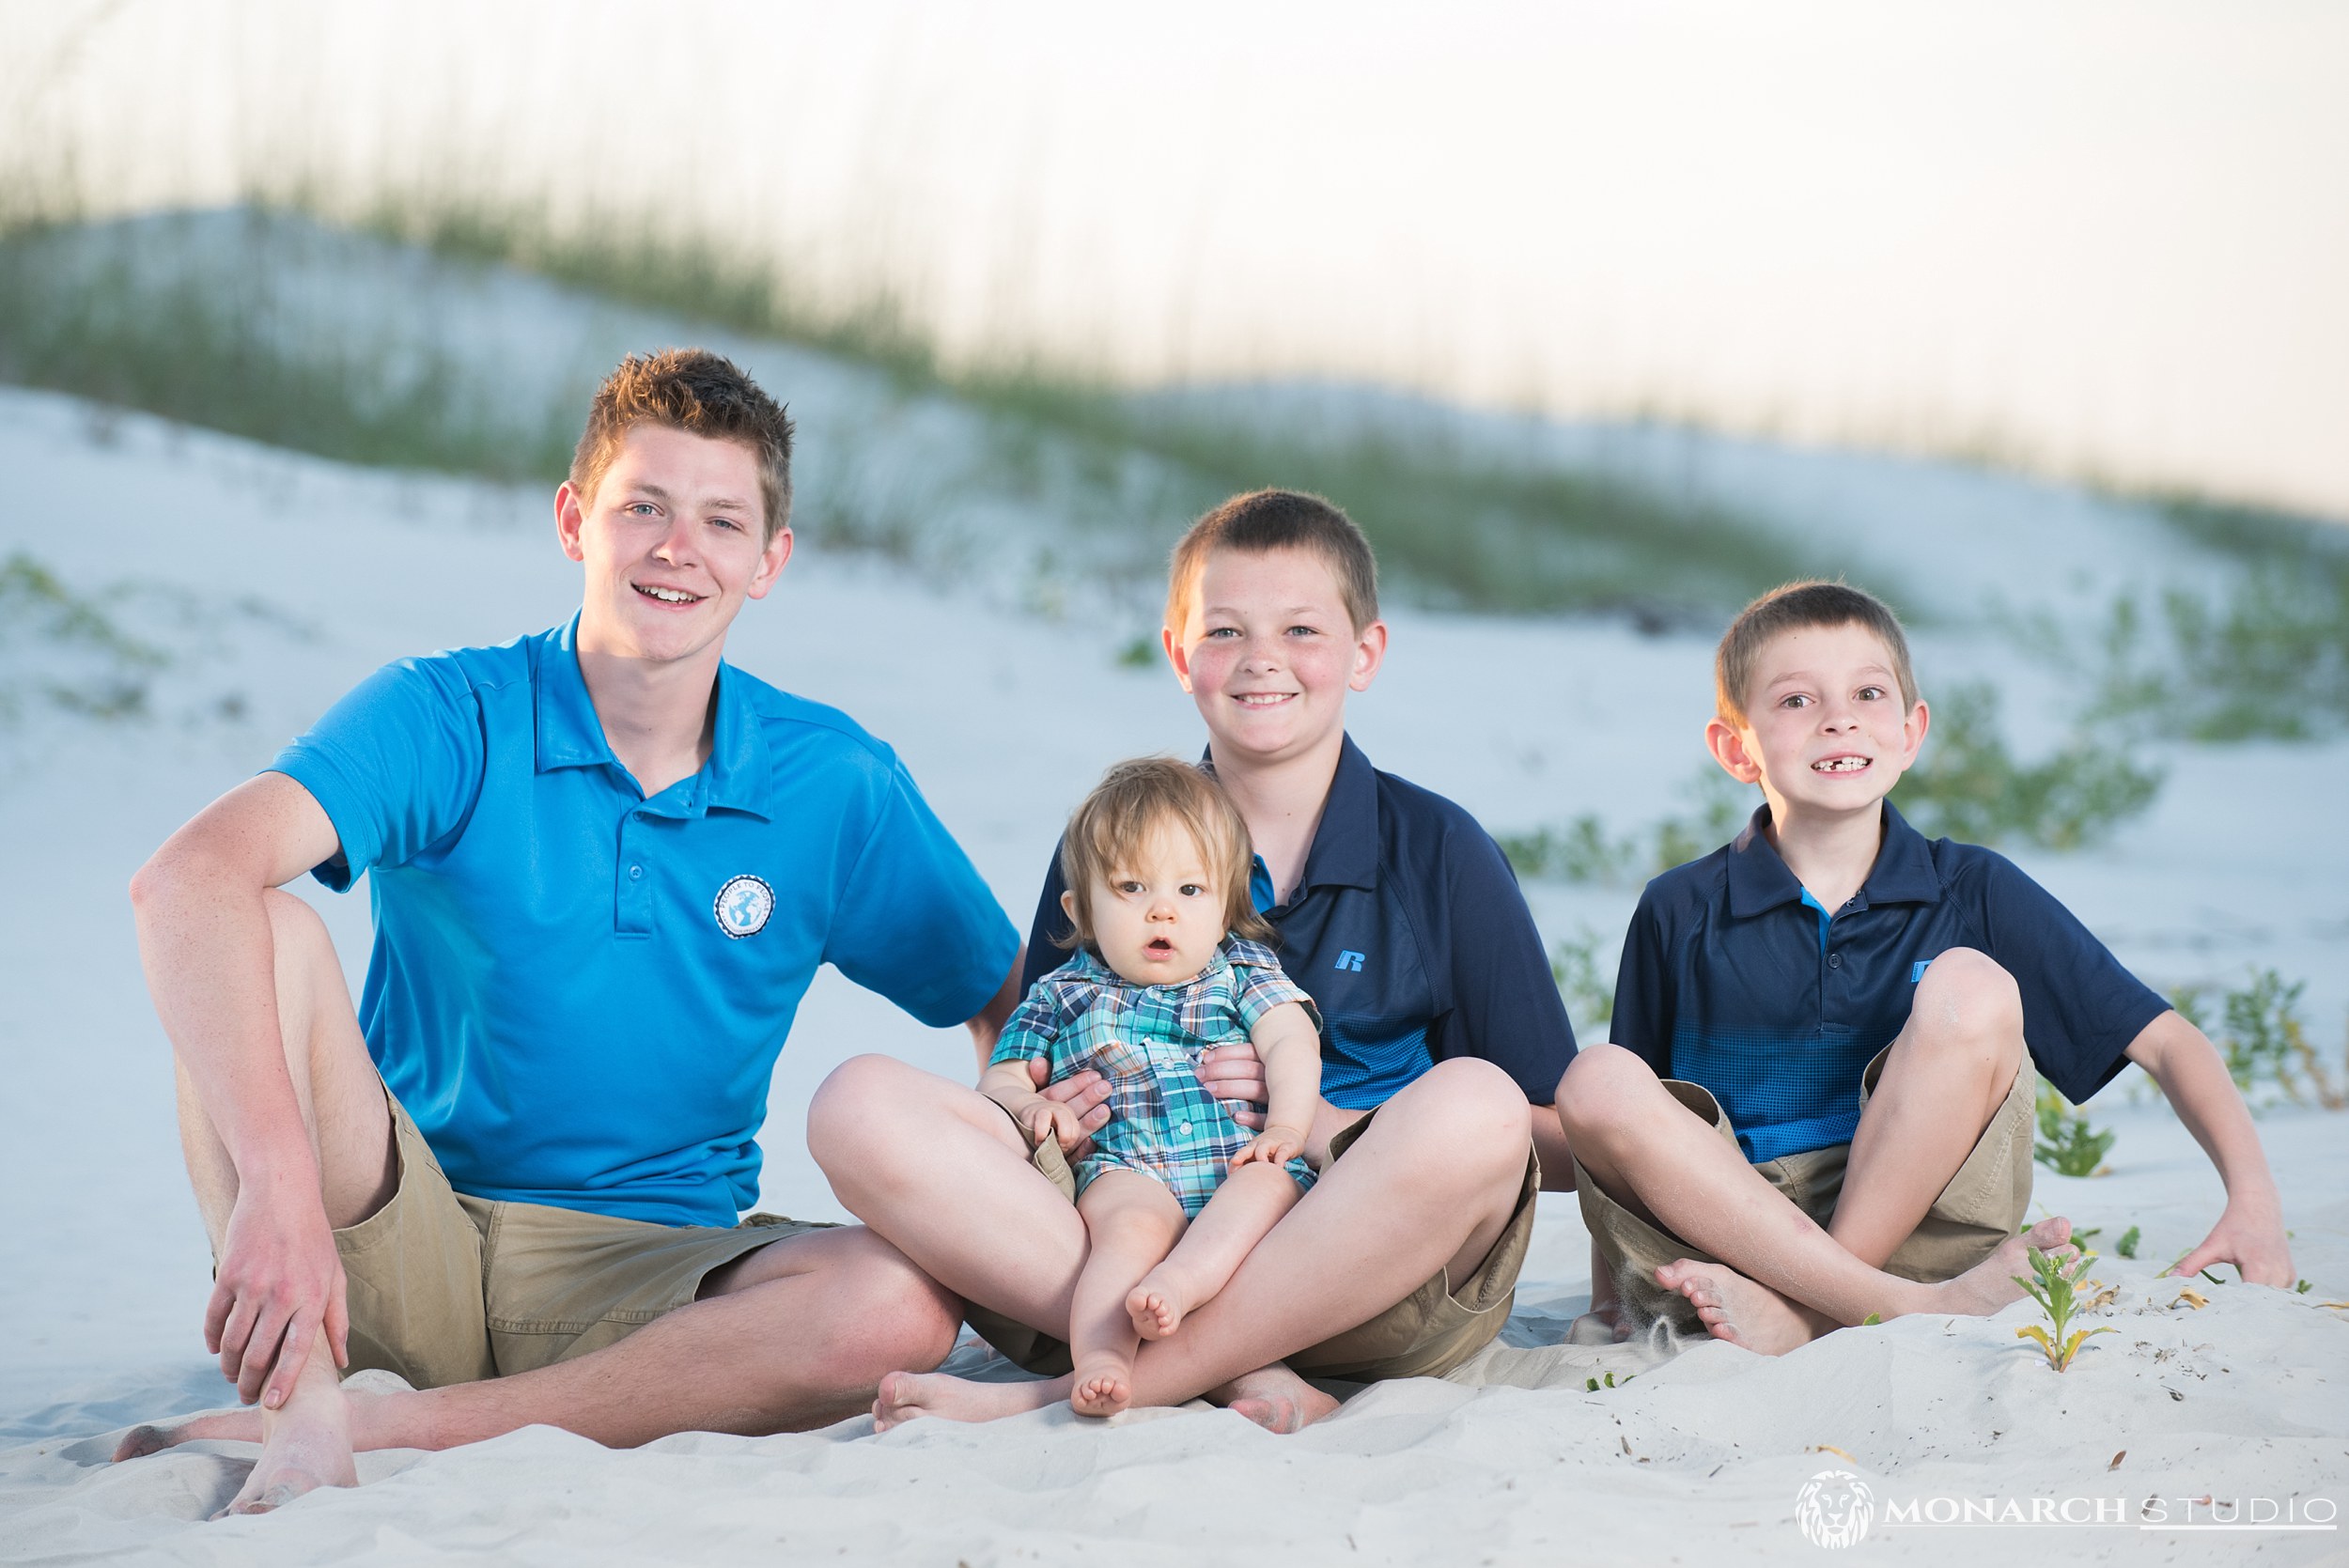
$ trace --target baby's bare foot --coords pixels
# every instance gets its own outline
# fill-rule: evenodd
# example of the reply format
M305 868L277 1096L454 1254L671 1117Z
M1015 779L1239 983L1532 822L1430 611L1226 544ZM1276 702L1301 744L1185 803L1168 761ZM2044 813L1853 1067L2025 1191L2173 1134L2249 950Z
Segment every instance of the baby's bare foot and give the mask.
M1069 1397L1070 1378L1003 1383L975 1382L948 1374L899 1372L887 1374L879 1384L873 1410L877 1432L884 1432L911 1420L926 1417L963 1421L985 1421L1041 1408Z
M1078 1414L1106 1418L1127 1409L1131 1398L1131 1359L1107 1352L1099 1352L1082 1358L1074 1370L1069 1399L1070 1405Z
M1188 1281L1162 1264L1146 1275L1128 1295L1126 1305L1137 1333L1145 1341L1164 1340L1174 1334L1195 1303Z
M1340 1406L1338 1400L1312 1386L1282 1363L1276 1363L1238 1378L1208 1395L1230 1410L1276 1434L1292 1434L1334 1413Z
M1710 1336L1766 1355L1782 1355L1838 1326L1823 1315L1720 1264L1684 1259L1657 1269L1658 1282L1682 1294L1693 1306Z

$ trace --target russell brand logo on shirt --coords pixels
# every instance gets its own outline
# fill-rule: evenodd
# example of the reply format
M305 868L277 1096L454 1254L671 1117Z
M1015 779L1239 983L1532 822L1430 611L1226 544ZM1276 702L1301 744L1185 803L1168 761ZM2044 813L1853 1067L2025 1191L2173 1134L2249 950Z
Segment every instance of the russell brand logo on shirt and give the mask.
M1354 950L1343 950L1338 955L1334 966L1336 970L1356 972L1361 972L1366 955L1361 952Z
M774 908L775 895L770 884L755 875L742 874L729 878L720 890L713 903L713 914L717 923L729 938L738 939L754 935L765 926Z

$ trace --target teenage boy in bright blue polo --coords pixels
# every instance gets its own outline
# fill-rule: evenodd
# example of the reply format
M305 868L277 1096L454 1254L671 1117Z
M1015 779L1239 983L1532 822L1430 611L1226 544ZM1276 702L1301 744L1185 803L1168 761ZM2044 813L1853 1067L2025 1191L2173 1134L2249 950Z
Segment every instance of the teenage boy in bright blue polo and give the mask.
M504 644L399 661L365 681L271 765L175 833L133 882L143 959L179 1063L189 1168L219 1265L206 1336L252 1411L132 1436L123 1457L190 1437L261 1437L265 1452L232 1508L262 1511L321 1483L351 1484L353 1447L443 1447L541 1421L623 1445L690 1428L757 1432L823 1424L866 1406L882 1372L944 1356L959 1308L871 1233L751 1216L770 1071L815 968L828 961L935 1027L967 1020L984 1048L1009 1010L1017 934L892 753L839 712L785 694L722 660L724 635L745 600L766 597L790 554L788 418L730 363L695 350L627 360L600 389L555 512L563 549L585 568L583 605L569 625ZM280 885L307 871L338 891L368 874L376 944L355 1014L321 923ZM346 1397L336 1363L395 1370L423 1392Z
M1563 1188L1569 1164L1548 1096L1575 1042L1526 902L1492 838L1460 806L1374 768L1345 733L1346 699L1373 681L1387 647L1370 546L1346 514L1318 497L1268 489L1235 497L1196 521L1174 552L1163 636L1165 654L1205 722L1209 764L1248 824L1256 860L1255 899L1276 932L1283 967L1325 1016L1321 1098L1306 1150L1321 1179L1250 1253L1229 1284L1170 1338L1144 1343L1133 1367L1133 1404L1173 1404L1211 1391L1252 1419L1283 1431L1327 1414L1335 1403L1286 1369L1356 1380L1443 1374L1488 1344L1503 1322L1530 1236L1536 1183ZM969 1319L1011 1358L1034 1370L1065 1374L1070 1292L1085 1253L1083 1224L1053 1180L1060 1157L1050 1142L1032 1150L990 1100L889 1058L863 1057L838 1069L811 1105L809 1144L844 1203L969 1303ZM885 1380L875 1414L883 1426L924 1414L981 1420L1067 1398L1067 1380L985 1384L912 1372ZM1220 1099L1263 1102L1264 1071L1249 1048L1222 1047L1200 1072ZM1064 924L1056 857L1039 901L1029 972L1050 969ZM1090 1110L1105 1091L1080 1074L1045 1091Z
M1880 600L1843 585L1811 582L1778 590L1748 606L1722 639L1708 743L1721 767L1766 796L1749 827L1727 846L1652 881L1632 918L1616 994L1612 1043L1579 1056L1557 1093L1602 1278L1612 1273L1628 1320L1658 1316L1766 1353L1784 1352L1832 1327L1914 1312L1988 1313L2018 1296L2024 1246L2055 1247L2069 1238L2068 1221L2051 1219L2016 1236L2030 1196L2035 1075L2083 1100L2133 1060L2149 1071L2217 1166L2229 1193L2225 1213L2177 1272L2231 1261L2249 1282L2289 1286L2294 1278L2276 1186L2241 1097L2209 1040L2135 978L2055 899L1994 851L1919 835L1884 799L1917 755L1928 725L1899 623Z

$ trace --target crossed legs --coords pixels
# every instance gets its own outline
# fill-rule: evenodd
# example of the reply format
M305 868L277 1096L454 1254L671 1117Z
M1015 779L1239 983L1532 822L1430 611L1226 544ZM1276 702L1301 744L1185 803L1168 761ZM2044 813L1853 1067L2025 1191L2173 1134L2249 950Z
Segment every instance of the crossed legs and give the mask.
M263 1456L231 1508L249 1513L273 1507L319 1484L352 1484L351 1450L389 1447L446 1448L536 1423L555 1424L612 1446L630 1446L689 1428L756 1434L825 1425L868 1407L880 1374L894 1368L935 1365L952 1346L959 1306L869 1231L851 1228L798 1235L762 1248L704 1279L701 1298L657 1320L615 1344L568 1361L507 1377L412 1392L357 1397L342 1390L330 1352L313 1352L292 1396L279 1411L243 1410L130 1435L116 1456L125 1459L199 1436L262 1441ZM280 1023L296 1093L319 1157L328 1221L338 1229L358 1223L387 1202L397 1177L388 1110L323 924L298 898L268 893ZM180 1108L192 1182L217 1250L235 1207L237 1172L182 1073Z
M1487 1255L1511 1218L1525 1172L1525 1094L1501 1070L1476 1059L1443 1062L1395 1096L1349 1149L1241 1261L1221 1292L1190 1312L1179 1333L1141 1343L1133 1363L1130 1403L1166 1405L1219 1390L1287 1406L1288 1420L1322 1415L1334 1405L1293 1377L1235 1389L1234 1381L1270 1368L1283 1357L1363 1323L1442 1270L1464 1281ZM882 1056L853 1058L827 1079L810 1108L809 1146L844 1204L950 1291L1053 1336L1067 1338L1087 1242L1080 1214L1031 1168L1021 1137L997 1108L972 1090ZM902 1374L885 1380L875 1414L884 1426L921 1413L974 1419L1048 1405L1069 1397L1069 1379L994 1385ZM879 1126L893 1129L887 1140L865 1135Z
M1927 970L1854 1137L1841 1195L1829 1228L1823 1230L1745 1161L1736 1147L1671 1096L1644 1060L1610 1045L1579 1055L1561 1083L1558 1102L1565 1131L1582 1167L1613 1201L1723 1262L1683 1259L1657 1271L1659 1282L1685 1295L1713 1335L1770 1354L1791 1349L1833 1327L1918 1311L1985 1314L2020 1296L2012 1276L2025 1271L2025 1247L2054 1248L2069 1238L2068 1220L2051 1219L2003 1244L1985 1262L1941 1284L1921 1284L1883 1273L1882 1265L1918 1226L1982 1135L2026 1063L2019 995L2007 972L1981 953L1961 949L1943 953Z

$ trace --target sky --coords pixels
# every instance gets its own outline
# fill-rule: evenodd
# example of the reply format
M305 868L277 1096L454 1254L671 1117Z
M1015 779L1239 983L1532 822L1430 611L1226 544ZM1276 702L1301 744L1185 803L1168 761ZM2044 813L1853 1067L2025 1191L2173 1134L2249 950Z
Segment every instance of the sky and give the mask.
M2349 8L2326 0L1814 3L1579 0L1546 5L1198 4L1145 8L1023 0L982 6L548 3L306 6L284 0L0 1L0 135L17 170L68 159L107 207L214 202L298 178L355 207L389 184L451 187L632 228L663 225L780 259L819 294L897 297L958 356L1030 355L1135 380L1298 375L1370 379L1472 403L1574 416L1655 415L1790 439L1951 454L2145 489L2186 490L2349 516Z

